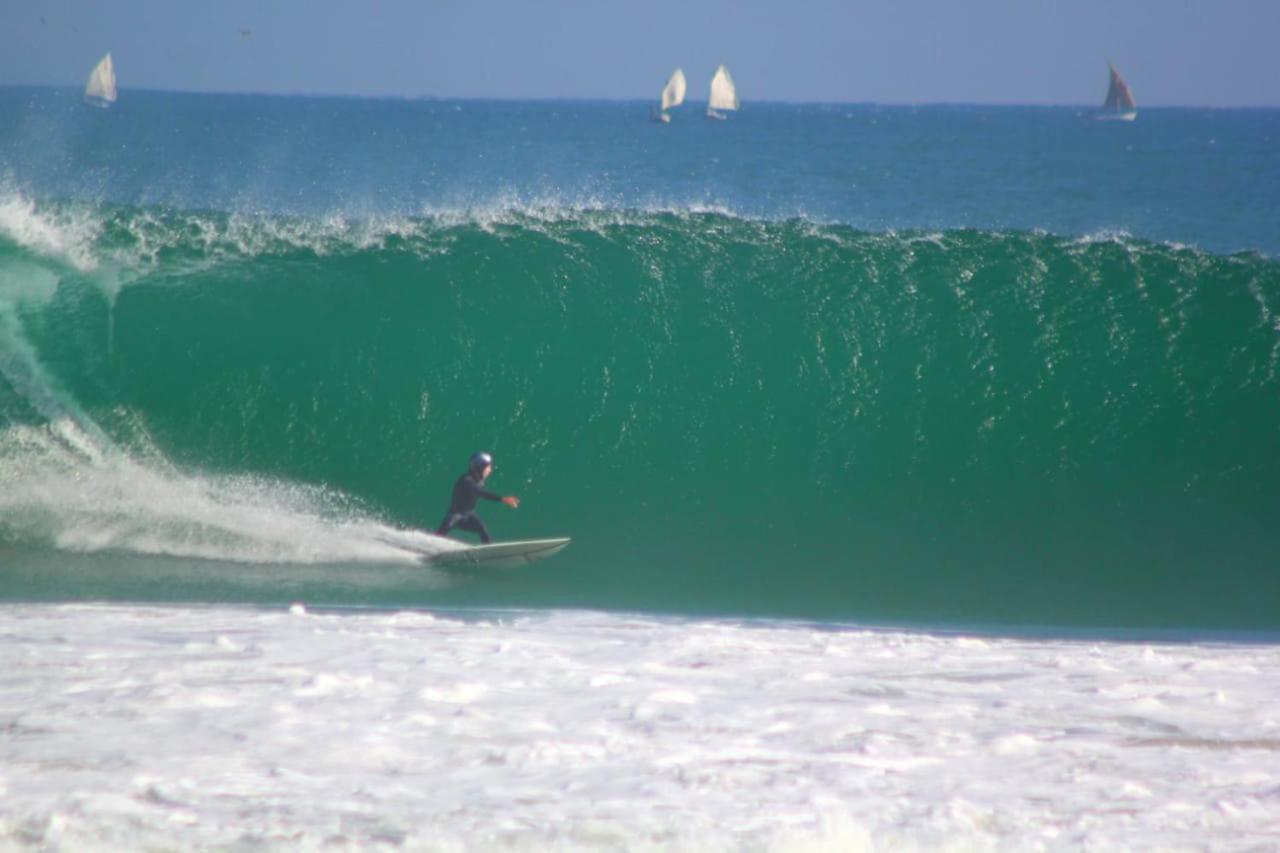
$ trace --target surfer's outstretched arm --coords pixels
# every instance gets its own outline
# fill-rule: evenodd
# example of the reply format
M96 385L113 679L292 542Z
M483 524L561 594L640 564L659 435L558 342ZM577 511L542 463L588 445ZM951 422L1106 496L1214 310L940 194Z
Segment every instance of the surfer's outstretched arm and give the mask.
M477 491L478 496L488 500L500 502L512 508L517 508L521 500L515 496L501 496L493 492L483 488L478 488Z

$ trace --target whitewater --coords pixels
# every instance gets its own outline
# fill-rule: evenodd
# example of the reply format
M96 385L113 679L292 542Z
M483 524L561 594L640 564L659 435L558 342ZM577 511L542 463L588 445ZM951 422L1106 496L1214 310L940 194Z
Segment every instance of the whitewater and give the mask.
M77 91L0 88L0 849L1251 850L1280 846L1280 577L1275 568L1280 507L1280 154L1280 111L1146 110L1134 124L1089 122L1074 109L751 104L726 122L648 123L646 105L282 98L126 92L111 110L84 110ZM494 488L522 496L521 510L483 509L498 539L574 536L555 560L503 575L437 571L420 554L462 545L429 537L462 464L479 448L498 457Z
M268 610L23 605L6 607L0 711L6 736L0 746L0 845L46 849L478 849L868 850L1267 849L1280 838L1276 804L1280 766L1280 652L1271 645L980 637L779 623L673 619L580 612L437 614L418 612L312 612L301 606Z

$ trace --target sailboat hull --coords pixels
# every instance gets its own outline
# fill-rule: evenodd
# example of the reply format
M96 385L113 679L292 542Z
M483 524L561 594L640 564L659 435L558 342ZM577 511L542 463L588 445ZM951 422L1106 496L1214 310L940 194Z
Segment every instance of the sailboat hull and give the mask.
M1093 116L1094 120L1111 121L1126 121L1130 122L1136 120L1137 112L1133 111L1117 113L1098 113Z

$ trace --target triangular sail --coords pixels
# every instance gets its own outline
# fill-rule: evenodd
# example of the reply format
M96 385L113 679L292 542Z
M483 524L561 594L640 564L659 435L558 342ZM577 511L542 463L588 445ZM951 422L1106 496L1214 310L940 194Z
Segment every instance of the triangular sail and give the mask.
M711 83L708 110L713 111L725 111L738 109L740 104L734 83L726 66L722 64L717 69Z
M661 110L666 110L680 105L685 98L687 82L682 69L677 68L669 79L661 94Z
M1136 102L1130 89L1126 82L1114 66L1110 66L1110 83L1103 109L1112 112L1128 112L1135 111L1137 107Z
M90 73L85 90L85 98L105 105L109 105L117 100L117 92L116 79L111 55L109 51L99 62Z

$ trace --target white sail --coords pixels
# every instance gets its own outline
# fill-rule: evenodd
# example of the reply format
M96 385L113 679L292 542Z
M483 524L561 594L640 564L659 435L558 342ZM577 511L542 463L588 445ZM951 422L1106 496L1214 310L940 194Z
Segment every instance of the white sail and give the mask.
M736 110L740 105L735 86L726 66L722 64L718 68L711 82L708 112Z
M104 106L108 106L117 100L117 90L116 79L111 55L109 51L99 62L90 73L85 90L85 98L91 102Z
M672 74L661 93L661 110L665 111L681 104L685 98L687 83L683 70L678 68Z

